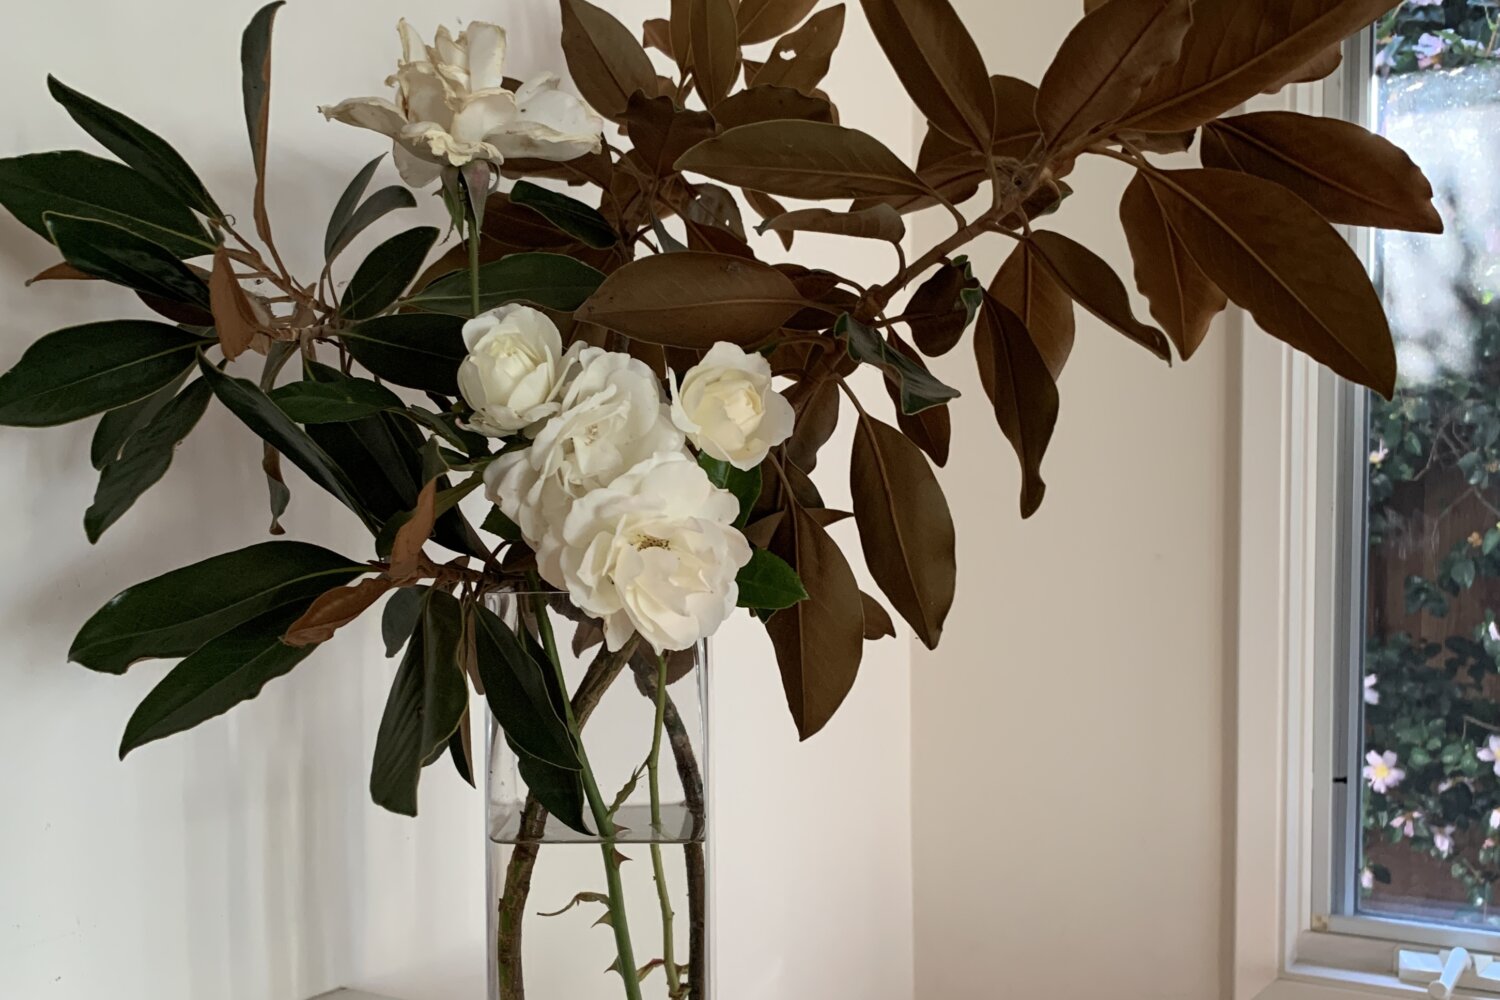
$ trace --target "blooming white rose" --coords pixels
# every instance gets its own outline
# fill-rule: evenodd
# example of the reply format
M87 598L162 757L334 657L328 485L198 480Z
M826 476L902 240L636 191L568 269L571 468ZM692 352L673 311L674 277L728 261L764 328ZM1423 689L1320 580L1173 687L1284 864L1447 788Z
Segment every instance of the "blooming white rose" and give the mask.
M386 83L397 88L397 102L375 97L356 98L320 108L325 117L379 132L395 140L395 161L404 181L417 188L437 179L443 166L458 167L477 159L498 163L511 156L566 161L601 149L602 120L578 98L559 89L557 76L544 74L511 91L505 85L503 71L506 49L506 31L492 23L472 22L455 39L445 26L437 29L434 46L426 46L418 33L404 20L398 24L404 51L396 73Z
M701 362L688 370L679 386L673 386L672 418L677 427L684 432L698 449L716 460L727 461L740 470L752 469L764 460L770 448L788 439L793 431L794 412L790 403L772 388L770 363L761 355L749 353L728 342L718 342L706 353Z
M527 542L537 549L549 531L559 531L572 502L590 491L606 485L642 461L659 452L682 452L684 437L672 424L656 377L649 367L628 355L587 346L577 352L573 374L562 395L559 411L543 424L530 447L506 453L490 464L485 473L486 496L517 524Z
M474 412L468 423L472 429L491 437L502 437L536 424L559 411L566 376L577 359L578 349L564 355L561 334L551 319L537 309L518 304L507 304L466 322L461 333L469 354L459 367L458 382L462 395Z
M749 544L733 524L740 510L735 496L714 486L693 458L681 452L659 453L573 503L560 532L548 536L538 553L538 562L549 581L566 589L577 608L603 620L607 647L618 650L635 631L658 652L684 649L717 630L738 605L737 573L752 557Z

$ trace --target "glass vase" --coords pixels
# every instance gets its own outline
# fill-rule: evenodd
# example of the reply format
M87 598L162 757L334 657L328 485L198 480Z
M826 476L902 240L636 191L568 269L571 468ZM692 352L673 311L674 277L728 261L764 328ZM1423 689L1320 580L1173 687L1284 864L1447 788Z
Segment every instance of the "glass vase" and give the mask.
M551 674L549 691L561 721L579 750L577 773L540 762L523 750L491 711L486 728L487 869L489 913L489 997L501 1000L710 1000L711 988L708 922L706 644L660 657L646 644L633 639L618 651L607 650L599 624L578 612L561 592L491 594L486 603Z

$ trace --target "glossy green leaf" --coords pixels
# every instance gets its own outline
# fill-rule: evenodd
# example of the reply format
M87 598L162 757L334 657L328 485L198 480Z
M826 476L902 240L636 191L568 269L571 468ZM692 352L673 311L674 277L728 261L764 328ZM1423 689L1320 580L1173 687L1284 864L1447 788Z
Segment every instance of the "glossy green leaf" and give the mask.
M282 643L282 636L312 601L305 600L288 604L246 622L207 642L175 666L139 705L126 726L119 752L121 758L143 745L191 729L259 695L266 683L287 673L314 651L318 644L295 647Z
M257 180L257 202L260 202L264 184L267 138L269 119L272 34L275 16L285 0L275 0L256 11L242 35L241 46L242 96L244 112Z
M207 383L199 379L173 399L125 442L119 458L105 465L92 503L84 517L85 532L90 542L97 542L103 532L124 514L144 492L161 479L169 468L176 448L196 426L206 409L212 393Z
M427 589L425 585L398 589L389 598L382 614L381 631L387 657L394 657L404 647L419 623Z
M86 132L146 178L210 217L220 218L222 213L197 175L176 150L162 138L128 117L48 76L50 94Z
M114 224L48 212L44 218L52 239L67 262L81 271L151 296L196 307L201 314L194 325L209 326L213 322L208 289L205 282L160 245Z
M42 216L50 212L112 223L158 244L180 259L212 253L215 242L192 211L133 168L80 151L57 151L0 159L0 203L22 223L46 239L51 239Z
M454 397L458 396L457 370L467 353L461 334L463 320L455 316L407 313L381 317L363 322L342 335L342 340L356 360L372 373L393 384Z
M394 236L377 246L357 269L340 302L340 313L344 318L357 321L372 318L383 311L398 299L419 273L439 234L435 227L417 227Z
M714 485L727 490L735 496L740 505L740 513L735 523L737 527L743 527L762 489L762 473L758 466L748 470L740 470L728 462L715 459L701 452L698 457L698 464L703 468Z
M890 380L900 387L900 402L902 413L915 414L934 406L941 405L960 395L958 391L944 384L903 354L886 344L878 333L845 313L835 325L835 335L846 339L850 356L856 360L879 367Z
M549 814L573 830L586 835L594 834L586 817L586 797L580 771L555 766L517 750L517 769L529 792L545 805Z
M492 507L487 514L481 525L481 529L509 541L520 541L522 537L519 527L498 507Z
M367 163L348 184L336 203L325 231L324 246L325 259L331 260L348 240L342 237L353 218L370 181L386 154L381 154Z
M191 366L196 351L211 342L168 324L144 320L116 320L71 327L44 336L27 349L13 368L0 377L0 426L50 426L65 423L142 400L172 382Z
M180 374L165 386L144 398L109 411L102 416L91 439L90 459L92 467L99 471L120 456L122 448L129 438L147 424L169 403L175 398L191 369L186 367Z
M368 571L366 567L324 548L296 541L270 541L195 563L131 587L111 599L82 626L69 651L70 661L106 673L123 673L129 665L141 659L183 657L212 639L275 608L315 597Z
M534 659L505 622L486 609L475 607L473 621L477 665L491 709L511 743L523 752L555 766L573 770L581 769L579 759L566 725L558 713L550 690L555 683L549 666Z
M526 206L541 215L559 229L573 236L590 247L601 249L609 248L618 242L618 236L606 218L595 209L581 201L526 181L518 181L510 192L510 202Z
M762 610L775 610L787 608L807 598L808 594L795 569L783 559L766 550L755 549L749 562L739 570L736 580L739 593L737 606Z
M445 592L430 589L425 596L419 628L414 633L394 680L377 734L370 783L371 796L377 805L397 813L414 817L417 813L417 791L421 769L441 756L449 739L461 723L468 699L466 679L458 658L462 630L460 602Z
M269 398L295 422L303 424L333 423L354 421L392 409L401 409L404 405L400 398L378 383L364 379L348 378L336 382L298 381L280 387L269 392Z
M479 267L480 309L484 311L512 301L522 301L562 311L573 311L585 301L605 279L601 272L571 257L548 253L517 253ZM406 304L428 311L466 317L471 316L470 281L467 270L461 270L439 279L407 300Z

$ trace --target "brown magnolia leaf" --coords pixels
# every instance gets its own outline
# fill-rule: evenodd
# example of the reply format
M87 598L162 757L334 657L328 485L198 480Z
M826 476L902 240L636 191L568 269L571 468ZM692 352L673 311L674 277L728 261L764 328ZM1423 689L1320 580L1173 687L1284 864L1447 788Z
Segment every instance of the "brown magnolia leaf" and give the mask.
M1176 346L1184 360L1191 358L1206 337L1213 319L1226 308L1228 300L1223 291L1203 273L1170 223L1154 189L1143 174L1137 176L1127 188L1120 205L1121 219L1135 265L1136 283L1150 303L1152 313Z
M804 121L771 121L740 126L695 146L675 162L678 171L698 173L737 187L754 189L765 193L814 200L927 192L927 187L889 148L867 133L830 124Z
M896 633L894 623L885 608L875 598L861 591L863 610L864 638L868 641L874 641L887 637L894 637Z
M1085 13L1091 13L1105 5L1110 0L1084 0L1084 5Z
M795 386L788 394L796 412L796 419L792 435L787 441L785 455L790 462L808 474L815 470L819 452L836 430L840 413L841 393L833 379L825 379L810 391L798 392L802 385Z
M762 233L768 230L780 232L803 231L839 235L854 238L881 240L899 244L907 231L899 213L888 205L880 204L856 211L840 212L817 207L787 212L765 221L757 230Z
M940 467L947 465L951 447L952 419L947 405L929 407L915 414L906 414L902 408L900 388L890 379L884 379L884 386L893 404L898 428ZM888 342L893 349L903 354L915 365L925 371L929 368L916 350L892 333Z
M1163 154L1173 154L1184 153L1191 149L1197 136L1196 130L1189 130L1178 132L1152 133L1126 130L1117 133L1116 138L1138 150Z
M283 644L298 647L320 644L331 638L338 629L354 621L396 584L385 576L366 578L352 585L335 587L321 594L289 628L282 638Z
M851 462L850 488L863 551L872 576L898 612L912 626L920 641L935 649L954 598L956 579L956 538L947 501L925 456L911 440L894 428L862 413L856 425Z
M1268 180L1232 171L1209 168L1152 172L1146 176L1172 226L1201 270L1235 302L1248 310L1261 328L1348 379L1361 383L1389 398L1394 390L1396 358L1386 317L1363 263L1332 226L1292 192Z
M975 354L982 385L991 401L998 424L1018 455L1022 466L1021 516L1028 519L1041 505L1046 488L1039 469L1055 428L1059 405L1058 391L1047 366L1026 328L1012 311L987 294L975 330Z
M694 85L707 107L711 109L726 96L739 76L739 45L735 10L731 0L691 0L690 31L693 49Z
M392 544L386 576L400 585L419 577L423 547L431 535L435 520L435 497L437 486L437 478L427 482L419 493L416 505L409 520L398 529Z
M995 104L987 70L978 47L948 0L861 0L866 17L880 45L913 102L931 124L954 139L982 152L991 148L995 119Z
M1350 122L1281 111L1246 114L1214 121L1205 127L1202 155L1204 166L1236 170L1270 180L1291 190L1331 222L1435 234L1443 232L1443 222L1432 201L1434 190L1419 167L1397 145Z
M1164 68L1148 86L1120 126L1145 131L1179 131L1197 127L1237 107L1276 82L1296 72L1328 48L1369 25L1393 6L1392 0L1194 0L1193 19L1177 63Z
M752 45L771 40L791 30L803 21L816 5L817 0L741 0L736 14L739 25L739 44Z
M676 59L672 43L670 23L667 19L661 18L647 19L643 25L641 44L646 48L654 48L662 52L669 58Z
M253 17L242 35L241 50L242 85L244 110L249 133L255 177L253 200L253 218L257 234L264 243L271 245L271 227L266 205L266 175L272 70L272 41L275 18L283 2L272 2L261 8Z
M55 264L43 270L25 282L27 287L37 282L60 280L98 280L95 275L86 273L64 261Z
M665 177L673 173L675 161L684 153L698 143L716 134L715 117L706 112L678 109L670 97L651 97L638 93L631 97L626 111L622 118L632 143L635 159L649 175Z
M809 96L789 86L751 86L729 96L714 108L713 117L722 128L729 129L756 122L793 119L833 123L834 119L832 107L825 99Z
M693 0L670 0L669 36L674 58L681 70L685 73L691 70L692 61L691 42L691 13Z
M649 256L630 263L613 272L575 313L577 320L602 325L630 337L663 345L705 348L722 339L748 347L764 339L805 304L792 281L776 269L758 261L720 254L687 251Z
M1054 380L1059 378L1073 347L1076 329L1073 300L1047 267L1038 260L1033 243L1024 241L1018 244L991 282L989 293L1022 321L1042 356Z
M764 222L786 213L786 207L771 196L759 191L745 190L743 193L747 202L760 219ZM776 234L785 249L790 250L793 244L794 234L791 230L779 230Z
M794 565L810 597L773 615L765 624L777 656L788 704L801 739L806 740L822 729L844 701L855 682L863 652L864 610L857 581L842 551L810 511L794 505L781 522L776 547L779 555Z
M1265 88L1263 92L1269 94L1278 93L1287 86L1300 83L1309 83L1327 78L1341 67L1343 59L1342 44L1334 44L1323 50L1311 60L1288 75Z
M845 19L845 6L841 3L818 12L799 28L778 40L764 64L757 66L746 82L752 87L775 86L794 89L811 96L828 72L833 54L841 40Z
M1056 232L1043 230L1032 233L1028 239L1038 260L1074 301L1102 321L1170 364L1171 354L1167 340L1161 331L1139 321L1132 310L1128 291L1120 278L1104 260L1087 248Z
M611 14L586 0L561 0L562 46L568 67L580 95L601 114L614 120L625 112L631 95L638 91L655 94L657 76L649 57L629 29Z
M224 356L232 361L249 348L254 337L260 328L253 309L235 275L230 259L222 246L216 249L208 285L215 328Z
M786 516L785 509L773 511L765 516L753 521L743 529L743 533L748 541L757 548L769 548L773 540Z
M961 299L964 288L977 286L964 267L952 262L945 262L912 295L901 318L909 326L918 349L927 356L936 357L946 354L957 345L970 320L967 304Z
M1190 0L1117 0L1086 16L1067 36L1042 80L1036 106L1037 119L1052 149L1062 148L1109 125L1129 111L1159 70L1177 60L1192 18Z

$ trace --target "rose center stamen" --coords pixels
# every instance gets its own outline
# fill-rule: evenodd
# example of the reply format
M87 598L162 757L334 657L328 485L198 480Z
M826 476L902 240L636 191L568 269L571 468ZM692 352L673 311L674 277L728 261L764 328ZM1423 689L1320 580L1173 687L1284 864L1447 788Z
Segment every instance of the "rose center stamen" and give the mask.
M635 540L635 547L642 551L654 548L667 549L671 549L671 542L667 539L662 538L646 534L640 534Z

